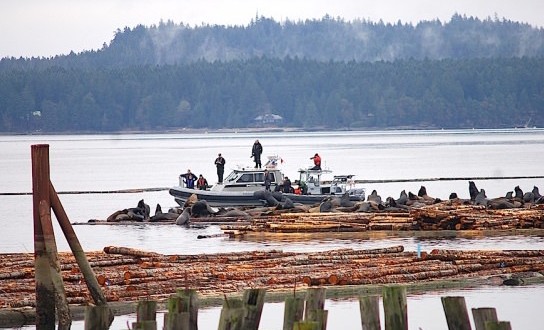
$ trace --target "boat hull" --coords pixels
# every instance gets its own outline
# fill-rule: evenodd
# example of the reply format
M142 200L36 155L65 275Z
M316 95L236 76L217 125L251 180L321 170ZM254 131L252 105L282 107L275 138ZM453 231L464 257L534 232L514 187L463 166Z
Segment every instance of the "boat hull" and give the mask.
M178 186L170 189L169 192L180 206L183 206L192 194L197 196L198 200L204 200L211 206L217 207L224 206L266 206L266 201L255 196L254 192L221 192L206 190L197 190ZM303 195L287 193L282 193L282 200L288 198L295 203L306 204L306 205L319 203L325 198L336 195ZM364 196L350 195L350 200L355 201L359 201L364 200Z

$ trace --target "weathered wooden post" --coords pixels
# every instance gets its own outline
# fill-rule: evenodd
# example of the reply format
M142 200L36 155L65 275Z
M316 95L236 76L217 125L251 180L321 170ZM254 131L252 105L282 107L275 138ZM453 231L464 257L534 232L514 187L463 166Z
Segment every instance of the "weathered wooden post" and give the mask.
M474 320L475 330L485 330L485 323L489 321L498 321L496 310L495 308L472 308L473 320Z
M84 329L87 330L103 330L108 329L111 323L110 319L111 311L107 306L101 305L103 306L86 306L85 310L85 314Z
M259 289L248 289L244 291L242 300L244 304L244 315L242 325L243 330L258 330L264 304L264 300L266 292L266 289L263 288Z
M399 286L387 286L382 289L383 298L385 326L385 330L408 330L407 306L406 293L406 288Z
M471 330L471 327L469 318L464 297L441 297L441 299L447 322L449 330Z
M360 296L359 300L361 319L362 330L380 330L379 300L379 296L376 295L372 296Z
M294 327L293 325L293 330L320 330L321 328L320 324L319 322L311 321L306 321L302 322L295 322Z
M244 309L244 305L241 299L235 298L225 298L221 312L219 321L218 330L245 330L242 328Z
M185 289L177 289L177 296L181 297L182 303L180 307L182 308L180 312L184 313L188 313L189 321L189 325L188 330L198 330L198 318L199 300L197 291L194 289L183 288Z
M304 311L304 306L305 300L301 297L292 296L294 297L287 297L285 301L284 315L283 330L293 330L293 325L297 322L301 321L303 319Z
M486 324L485 330L510 330L512 329L509 321L487 321Z
M329 311L324 310L324 306L326 294L325 288L309 288L306 295L306 301L304 317L304 321L308 321L317 322L319 325L318 329L326 329L327 319L327 312Z
M50 204L49 193L50 172L49 161L49 145L31 145L32 171L33 205L34 248L35 264L36 311L36 329L55 329L55 292L49 266L49 262L40 215L40 203L44 205L43 207L48 208Z
M49 269L53 285L55 298L55 305L57 309L58 321L58 330L69 330L71 326L72 320L68 302L65 292L57 250L53 227L52 224L50 211L51 211L50 207L46 202L42 200L39 206L40 218L44 239L45 246L49 260Z
M137 330L135 329L144 330L157 330L156 316L157 302L149 300L138 301L136 313L137 315L137 321L132 323L132 329Z
M186 302L183 298L177 295L173 295L168 300L167 311L164 315L164 330L182 330L189 329L190 320L190 316L186 306L184 306Z

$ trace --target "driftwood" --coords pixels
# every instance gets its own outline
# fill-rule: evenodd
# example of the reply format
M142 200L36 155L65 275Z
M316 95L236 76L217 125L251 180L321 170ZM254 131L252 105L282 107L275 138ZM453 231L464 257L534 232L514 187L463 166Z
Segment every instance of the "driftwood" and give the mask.
M474 277L522 275L528 272L544 272L544 250L492 251L467 251L439 250L415 252L408 252L400 245L385 248L364 250L344 249L306 253L285 252L278 250L188 255L168 255L119 247L109 247L103 252L90 252L87 256L108 301L135 301L145 299L165 300L179 288L188 287L196 289L200 294L218 296L254 287L266 287L272 290L291 290L295 286L332 285L353 285L399 283ZM31 307L35 304L34 274L32 254L2 254L0 258L5 266L0 269L0 308ZM69 304L84 304L92 302L92 298L84 286L81 273L73 256L67 253L58 253L67 297Z

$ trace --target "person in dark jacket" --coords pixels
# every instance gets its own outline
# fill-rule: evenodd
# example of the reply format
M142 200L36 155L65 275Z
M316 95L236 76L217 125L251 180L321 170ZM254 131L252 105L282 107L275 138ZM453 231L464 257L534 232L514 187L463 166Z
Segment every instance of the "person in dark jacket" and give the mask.
M268 170L265 169L264 174L264 178L265 190L269 191L271 190L270 185L271 187L272 178L272 174L269 173Z
M183 177L185 185L187 188L194 189L194 186L197 179L198 179L196 175L192 173L190 169L188 169L187 173L181 175L181 177Z
M282 185L283 187L283 192L286 193L292 193L293 191L292 184L289 178L286 176L284 180Z
M263 148L259 141L260 140L256 140L253 145L252 149L252 153L251 157L255 158L254 159L255 164L255 168L261 168L261 155L263 151Z
M218 183L222 183L223 182L224 166L226 162L224 158L222 156L220 152L215 160L215 162L214 162L217 168L218 182Z

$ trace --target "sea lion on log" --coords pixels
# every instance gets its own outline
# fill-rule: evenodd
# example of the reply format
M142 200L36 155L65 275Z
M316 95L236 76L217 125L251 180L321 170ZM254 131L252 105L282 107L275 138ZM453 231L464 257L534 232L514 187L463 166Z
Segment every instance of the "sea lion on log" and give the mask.
M475 181L469 181L469 193L470 199L473 203L474 202L477 195L478 195L479 191L474 182Z
M350 196L348 192L346 192L339 198L340 202L340 206L343 207L353 207L355 204L356 203L350 200Z
M408 195L407 195L405 190L402 190L398 199L395 200L395 203L398 205L406 205L406 204L408 200Z
M281 196L278 200L272 193L272 192L265 190L258 190L260 191L255 191L253 194L254 197L260 200L264 201L265 205L268 206L274 207L278 205L280 200L283 198Z
M190 208L184 208L183 212L181 213L175 221L175 224L178 225L186 225L189 223L191 214Z
M191 206L191 215L197 217L205 217L216 214L220 211L219 210L210 206L209 205L206 200L200 200L202 201L198 201Z
M171 212L163 213L160 204L157 204L155 212L155 216L154 214L150 219L150 222L169 221L174 221L178 218L180 214L176 212Z
M522 202L523 200L523 196L524 194L522 190L519 186L516 186L514 189L515 194L514 195L514 199L519 201Z
M441 202L441 200L437 198L432 197L427 194L426 187L422 185L419 190L418 192L418 196L421 197L426 204L432 204Z
M484 189L480 189L480 192L476 195L474 203L476 204L474 205L482 205L487 207L489 200L488 200Z
M373 190L371 194L367 197L367 201L372 202L374 202L381 205L382 201L380 194L379 196L376 190Z
M532 192L534 195L535 196L535 200L540 199L538 198L542 197L540 193L539 192L539 188L536 186L534 186L532 190Z

